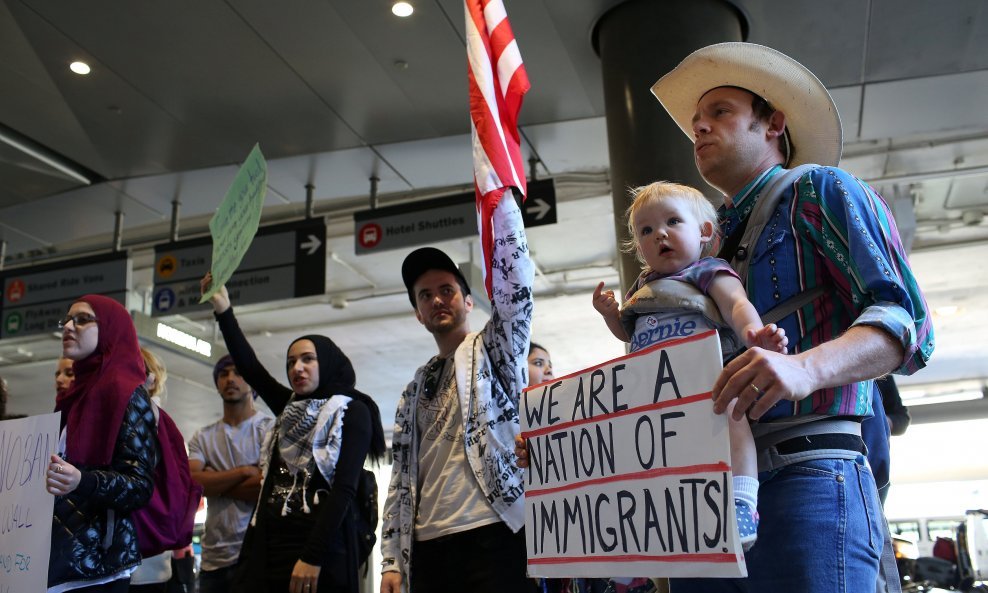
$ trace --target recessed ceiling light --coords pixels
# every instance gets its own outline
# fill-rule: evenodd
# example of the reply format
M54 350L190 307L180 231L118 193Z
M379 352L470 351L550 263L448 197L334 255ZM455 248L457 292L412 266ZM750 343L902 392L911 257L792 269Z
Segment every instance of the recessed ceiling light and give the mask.
M91 69L89 65L84 62L76 61L71 63L69 67L72 72L82 75L86 75L90 73Z
M399 17L407 17L411 15L414 11L413 6L408 2L403 1L399 1L394 3L392 7L392 13Z

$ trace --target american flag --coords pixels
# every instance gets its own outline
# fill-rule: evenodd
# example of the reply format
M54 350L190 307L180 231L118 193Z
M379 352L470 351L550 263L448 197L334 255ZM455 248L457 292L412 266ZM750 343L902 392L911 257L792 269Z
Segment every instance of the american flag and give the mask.
M493 251L492 212L506 191L514 187L522 197L527 191L524 164L520 150L517 118L524 94L529 90L530 85L517 44L510 27L502 0L465 0L466 34L473 157L479 228L485 264L484 274L487 293L491 296L491 258Z

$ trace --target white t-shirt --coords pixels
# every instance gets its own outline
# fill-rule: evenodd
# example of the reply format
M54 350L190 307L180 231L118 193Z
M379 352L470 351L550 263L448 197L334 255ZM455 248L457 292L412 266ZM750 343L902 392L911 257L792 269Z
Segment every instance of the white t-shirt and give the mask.
M419 440L418 461L418 501L415 525L415 540L422 541L495 523L501 520L483 494L466 457L463 424L454 374L452 359L447 359L439 382L438 393L433 397L420 396L417 401L416 417Z
M274 418L261 412L257 412L252 416L235 427L220 420L197 431L189 442L189 459L203 463L204 467L219 471L225 471L241 466L258 465L262 443L267 432L273 427ZM202 570L215 570L233 565L237 562L245 533L256 502L215 496L207 498L207 515L202 542Z

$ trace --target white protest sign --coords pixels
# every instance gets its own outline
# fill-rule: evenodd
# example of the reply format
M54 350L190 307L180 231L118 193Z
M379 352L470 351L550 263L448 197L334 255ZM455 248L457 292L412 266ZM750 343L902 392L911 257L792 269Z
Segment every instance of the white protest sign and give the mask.
M529 575L550 577L738 577L747 576L735 518L727 418L712 412L711 389L722 367L719 338L714 331L664 343L526 390L521 407L522 436L527 440L530 464L526 479L526 534Z
M9 593L47 590L47 583L54 497L45 488L46 473L50 455L56 452L59 426L59 413L52 413L20 419L0 421L0 593Z

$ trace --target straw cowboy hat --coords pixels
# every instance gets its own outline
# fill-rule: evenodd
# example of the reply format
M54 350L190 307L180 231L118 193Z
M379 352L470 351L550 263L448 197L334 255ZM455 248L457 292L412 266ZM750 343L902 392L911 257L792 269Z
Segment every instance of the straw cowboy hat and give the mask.
M692 119L699 99L709 90L724 86L741 87L762 97L775 109L781 110L786 115L786 127L791 140L792 151L787 166L791 168L806 163L837 166L842 150L842 128L836 105L825 87L815 75L795 60L771 48L751 43L729 42L704 47L687 56L681 63L652 86L652 92L687 136L693 141Z

